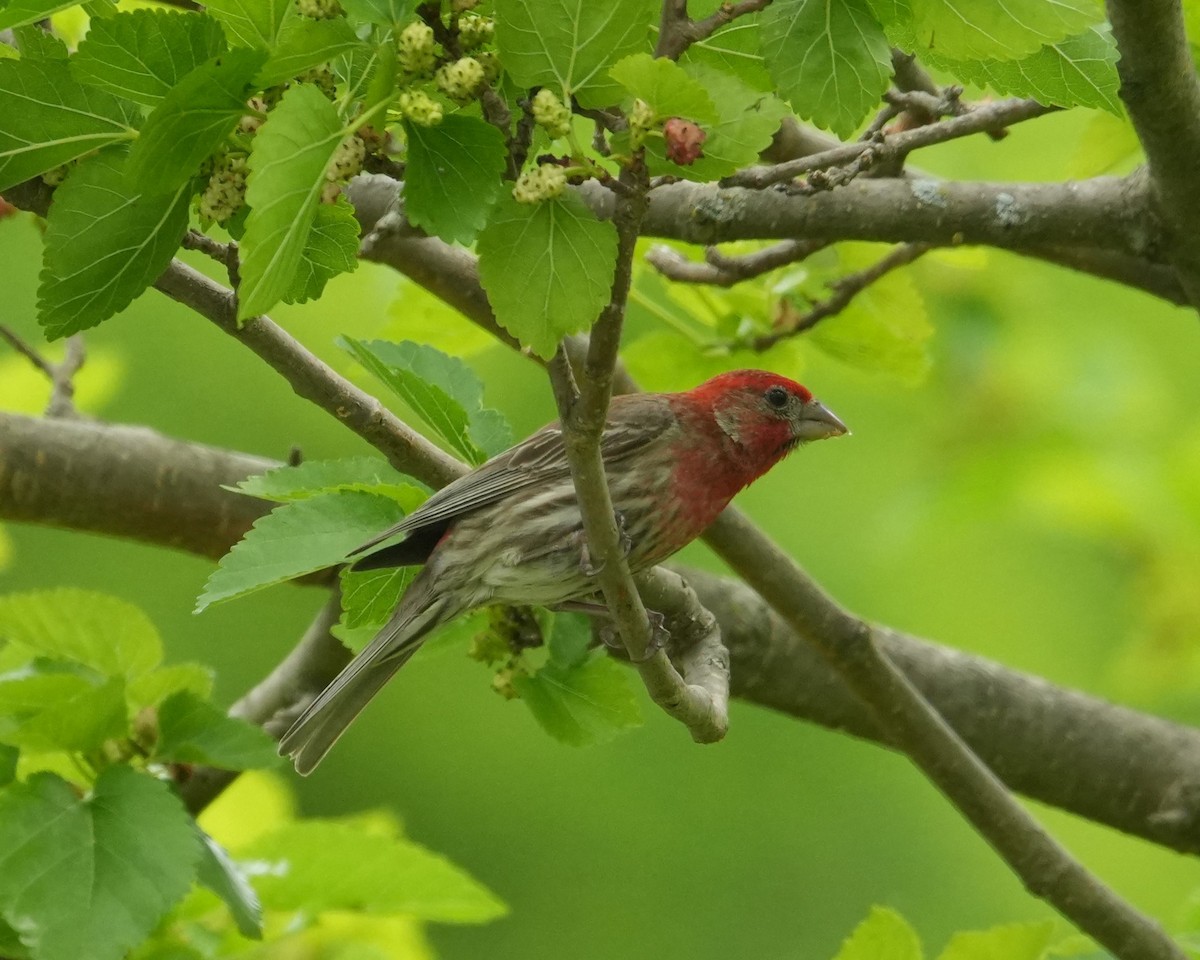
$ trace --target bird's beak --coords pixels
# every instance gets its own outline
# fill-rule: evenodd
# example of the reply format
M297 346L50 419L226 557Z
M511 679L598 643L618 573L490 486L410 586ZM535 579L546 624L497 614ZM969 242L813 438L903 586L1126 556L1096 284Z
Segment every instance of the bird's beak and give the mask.
M832 411L814 399L802 406L800 417L793 422L793 434L797 440L804 442L850 434L849 429Z

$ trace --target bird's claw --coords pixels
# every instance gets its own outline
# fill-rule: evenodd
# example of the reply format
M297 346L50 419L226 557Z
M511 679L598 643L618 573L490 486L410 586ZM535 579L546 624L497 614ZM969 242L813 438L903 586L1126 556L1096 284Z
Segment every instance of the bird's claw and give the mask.
M579 566L582 573L589 578L595 577L605 568L605 561L598 564L592 564L586 533L582 530L575 532L574 539L578 543L580 554ZM618 511L614 511L614 518L619 534L619 544L623 556L628 557L632 549L632 541L626 530L626 521L624 515Z
M637 658L629 657L631 663L646 663L666 646L670 639L670 631L666 628L664 615L656 611L646 610L647 616L651 629L650 641L643 655ZM623 653L626 649L615 624L610 621L599 628L599 637L606 647Z

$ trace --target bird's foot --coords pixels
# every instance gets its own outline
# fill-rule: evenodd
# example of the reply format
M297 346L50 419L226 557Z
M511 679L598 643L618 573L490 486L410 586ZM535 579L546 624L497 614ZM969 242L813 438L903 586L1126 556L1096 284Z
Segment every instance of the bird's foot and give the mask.
M585 531L581 529L572 534L572 540L578 547L580 554L579 566L582 573L589 578L595 577L604 569L605 563L594 564L591 559L589 547ZM624 515L618 511L614 511L614 518L619 534L619 544L623 556L628 556L632 548L632 541L626 530L626 521Z
M666 628L664 615L656 611L648 610L646 612L651 630L650 641L643 655L638 658L629 658L632 663L643 663L648 661L667 645L670 639L670 631ZM599 637L606 647L624 653L626 649L615 624L611 620L599 627Z

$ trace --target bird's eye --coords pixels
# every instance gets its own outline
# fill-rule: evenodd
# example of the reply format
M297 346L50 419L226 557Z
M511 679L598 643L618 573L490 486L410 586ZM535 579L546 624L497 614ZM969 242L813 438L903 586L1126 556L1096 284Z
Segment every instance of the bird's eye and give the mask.
M787 406L789 398L788 390L781 386L777 385L769 388L764 395L767 402L774 409L781 410Z

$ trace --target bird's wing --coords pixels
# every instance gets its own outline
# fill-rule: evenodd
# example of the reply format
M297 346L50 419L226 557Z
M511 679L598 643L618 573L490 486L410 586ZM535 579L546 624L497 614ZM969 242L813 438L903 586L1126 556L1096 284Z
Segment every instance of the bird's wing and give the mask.
M552 423L433 494L427 501L397 524L351 552L355 554L367 551L387 540L425 528L445 524L457 517L504 498L520 490L569 476L560 425ZM676 419L669 405L659 397L643 394L615 397L611 403L621 414L619 421L610 418L600 443L601 455L606 465L618 462L670 432L676 425Z

